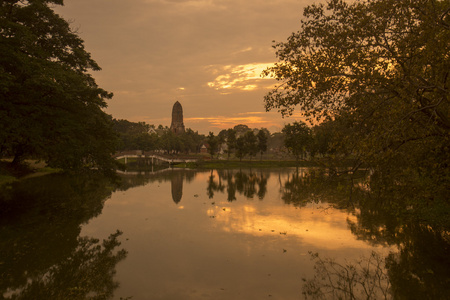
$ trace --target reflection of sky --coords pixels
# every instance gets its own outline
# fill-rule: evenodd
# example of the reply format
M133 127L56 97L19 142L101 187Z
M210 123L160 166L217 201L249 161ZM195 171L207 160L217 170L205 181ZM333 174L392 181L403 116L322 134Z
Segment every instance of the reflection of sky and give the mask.
M311 277L313 270L308 251L318 252L326 256L351 260L370 253L371 247L353 236L347 228L347 218L354 218L325 204L311 204L301 209L284 204L279 194L279 174L270 176L267 186L268 191L264 199L248 199L237 193L236 201L228 202L226 193L215 192L214 198L209 199L207 195L207 183L210 173L203 173L190 182L184 182L181 203L175 204L171 198L171 181L157 182L116 193L105 203L104 213L84 226L82 234L103 238L118 228L124 232L122 239L123 246L129 253L128 258L117 266L117 278L120 283L115 299L133 296L134 299L265 299L270 295L277 299L301 299L301 277ZM282 174L281 179L283 183L287 176Z
M255 205L249 204L240 205L238 203L232 208L226 204L223 206L216 206L207 210L207 215L215 218L220 225L220 229L227 232L235 232L258 236L264 236L276 234L293 236L313 246L333 249L350 247L365 248L371 248L370 246L361 241L355 240L354 235L348 230L347 221L347 217L356 222L356 217L350 216L346 213L327 207L329 205L315 206L311 205L300 209L294 209L290 206L280 206L276 205L262 209Z

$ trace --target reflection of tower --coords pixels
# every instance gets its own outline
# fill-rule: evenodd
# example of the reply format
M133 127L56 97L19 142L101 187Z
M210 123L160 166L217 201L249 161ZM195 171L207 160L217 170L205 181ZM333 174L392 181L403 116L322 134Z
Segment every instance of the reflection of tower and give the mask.
M172 121L170 129L176 134L183 133L185 132L185 127L183 121L183 110L181 105L178 101L173 105L172 116Z
M181 201L182 197L183 183L183 173L181 172L175 172L171 178L171 187L172 197L173 201L177 204Z

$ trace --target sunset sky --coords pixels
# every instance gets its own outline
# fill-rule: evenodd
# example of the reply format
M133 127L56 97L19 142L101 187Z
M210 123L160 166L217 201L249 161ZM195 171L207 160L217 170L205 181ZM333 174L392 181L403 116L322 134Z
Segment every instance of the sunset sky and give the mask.
M85 43L87 50L102 68L101 72L95 72L94 76L99 86L114 93L114 98L108 102L107 112L115 118L158 125L170 126L172 105L178 100L183 106L185 126L206 135L210 130L217 134L221 129L230 128L238 124L245 124L252 128L267 127L271 132L280 131L283 125L298 120L300 116L298 111L293 117L283 119L277 111L265 112L263 97L275 83L274 79L260 78L261 71L276 60L272 41L285 41L290 34L299 29L304 7L317 1L309 0L107 0L65 0L65 6L54 9L71 23Z

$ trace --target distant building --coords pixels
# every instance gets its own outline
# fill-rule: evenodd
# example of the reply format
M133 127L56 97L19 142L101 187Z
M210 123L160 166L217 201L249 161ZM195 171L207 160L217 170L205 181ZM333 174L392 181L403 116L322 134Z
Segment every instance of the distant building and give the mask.
M204 143L203 143L200 148L200 153L208 153L208 151L209 145Z
M177 134L184 133L185 131L185 127L183 121L183 110L181 105L178 101L173 105L172 116L172 120L170 128L173 133Z

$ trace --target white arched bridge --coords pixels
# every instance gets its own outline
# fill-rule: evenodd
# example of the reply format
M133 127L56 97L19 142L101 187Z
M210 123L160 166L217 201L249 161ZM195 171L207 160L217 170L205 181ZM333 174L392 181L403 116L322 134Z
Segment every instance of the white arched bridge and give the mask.
M129 158L133 158L144 159L150 161L150 158L152 166L155 162L155 160L163 161L172 165L175 164L194 162L195 162L199 159L193 158L187 158L179 157L165 156L161 154L155 153L146 153L142 151L129 151L125 152L117 153L114 157L116 160L123 159L125 160L125 164L127 164Z

